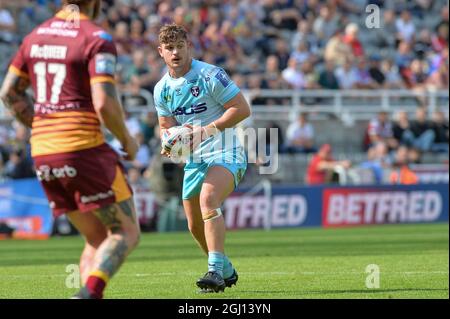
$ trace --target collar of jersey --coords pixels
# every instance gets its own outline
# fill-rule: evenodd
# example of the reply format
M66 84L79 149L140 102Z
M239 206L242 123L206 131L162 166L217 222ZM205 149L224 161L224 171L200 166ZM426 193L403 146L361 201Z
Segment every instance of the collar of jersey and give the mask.
M174 78L171 76L169 70L167 73L169 77L170 80L175 83L179 84L187 80L188 80L188 78L194 71L194 65L195 59L192 59L191 63L191 67L187 73L186 73L182 76L178 78Z
M75 13L68 10L65 10L63 9L56 13L55 17L59 18L60 19L66 19L70 17L71 19L75 18ZM83 13L79 13L79 19L82 20L89 20L89 17Z

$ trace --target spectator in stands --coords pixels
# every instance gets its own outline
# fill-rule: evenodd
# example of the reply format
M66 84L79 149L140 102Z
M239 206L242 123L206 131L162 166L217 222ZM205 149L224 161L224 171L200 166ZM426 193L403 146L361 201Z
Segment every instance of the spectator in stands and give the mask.
M136 19L131 22L130 29L130 39L131 45L135 48L144 48L148 46L149 45L149 41L144 37L145 27L144 23L141 19Z
M149 91L153 91L153 87L156 83L159 76L158 72L151 72L146 60L146 54L144 50L138 49L133 52L132 57L133 63L125 72L123 81L132 85L135 85L140 88L145 89ZM127 90L129 91L130 87L128 86Z
M120 21L126 23L127 26L130 27L133 16L132 15L131 3L128 1L118 1L118 11L120 19Z
M106 17L108 24L109 28L114 29L115 29L116 25L120 22L120 17L119 13L117 9L113 7L109 7L111 8L106 9Z
M433 152L442 152L449 153L449 121L445 117L445 113L440 110L434 110L432 119L433 123L433 129L435 133L435 137L434 142L431 148Z
M151 155L149 146L145 143L144 136L140 131L139 133L135 135L135 137L138 143L139 147L138 151L137 151L135 160L132 162L132 166L140 171L140 173L143 173L150 164L151 159Z
M395 65L393 61L389 59L386 59L382 61L381 66L381 70L384 75L386 80L384 84L384 88L387 89L399 89L404 88L404 84L399 72L399 68Z
M304 83L304 88L307 89L319 89L320 87L318 83L318 75L315 71L314 66L314 60L315 59L311 58L310 59L304 62L301 66L301 71L303 75ZM315 102L311 103L309 104L315 104L313 103Z
M305 41L301 41L296 48L291 54L290 58L294 58L297 62L297 63L301 64L309 59L311 55L311 51L309 50L308 43Z
M442 24L438 27L437 31L437 35L436 33L432 38L432 44L433 48L436 52L440 52L446 47L448 47L449 35L449 26L444 24Z
M317 151L314 147L314 128L312 124L308 121L308 117L307 113L300 113L296 121L292 122L288 127L286 132L287 146L289 152L300 153L309 153Z
M135 136L140 133L141 133L141 126L137 117L135 116L125 108L125 123L131 135Z
M368 73L370 77L378 89L379 88L385 87L386 79L386 77L381 68L380 61L381 63L381 56L377 54L375 54L369 57L369 64Z
M278 61L279 70L285 69L287 66L288 61L290 57L290 52L288 42L284 40L286 39L280 38L278 38L275 42L275 49L273 54L277 57Z
M374 39L374 44L378 47L385 49L386 48L395 48L397 43L397 38L396 36L397 32L396 23L395 25L396 16L394 11L389 9L385 9L383 15L382 28L378 28L374 29L375 36Z
M324 54L324 58L326 61L331 60L337 66L341 66L347 61L353 59L353 52L351 46L344 42L342 32L339 28L331 39L327 42L325 47Z
M265 71L264 77L266 81L269 78L273 79L276 78L280 78L280 70L284 70L280 67L280 63L278 57L274 55L270 55L266 58Z
M313 27L314 32L317 37L322 43L326 43L335 33L338 28L339 18L335 11L331 11L327 5L323 5L320 9L319 16L315 19Z
M235 72L231 77L232 80L236 85L237 86L244 89L247 89L248 87L246 79L246 77L242 74ZM227 73L229 73L228 70Z
M403 110L399 110L395 116L396 118L393 127L393 136L396 140L399 145L413 146L412 145L413 134L410 127L410 124L407 112Z
M282 71L282 77L284 81L288 84L291 89L297 89L297 90L301 89L305 87L305 81L304 76L300 69L300 65L296 59L292 57L292 58L289 59L288 63L288 67Z
M385 142L389 148L394 149L398 146L396 141L393 135L392 125L388 117L388 112L382 111L378 113L377 118L371 120L369 123L364 140L364 147L366 151L372 146L379 142Z
M441 18L438 24L434 27L435 32L432 37L432 41L433 49L437 52L441 52L444 48L448 48L449 38L449 9L448 4L441 8Z
M5 175L4 174L4 167L7 160L4 157L4 153L2 152L0 152L0 181L2 181Z
M398 48L395 57L395 61L396 65L400 68L400 72L403 68L407 68L410 64L414 58L414 55L412 51L410 43L406 41L401 41L398 46Z
M301 42L305 42L308 46L311 53L317 53L322 45L316 35L312 31L311 23L307 20L302 20L298 23L297 30L292 37L291 46L293 48L297 48Z
M312 158L309 164L307 170L305 183L309 185L318 185L327 183L332 180L332 176L334 172L337 167L341 167L347 169L351 167L351 162L347 160L341 161L337 161L333 159L332 154L332 149L329 144L325 144L320 147L318 152Z
M381 184L383 182L384 170L391 167L392 162L389 156L388 145L383 141L377 141L374 145L370 147L367 153L367 161L360 164L360 168L368 169L372 170L377 184Z
M36 177L35 173L33 169L33 166L31 161L27 159L26 149L22 147L15 147L10 154L9 160L5 166L5 170L4 174L8 177L12 179L16 179L29 178Z
M416 148L412 147L408 149L408 157L409 163L414 164L421 164L422 162L422 152Z
M150 111L146 113L145 117L141 118L140 121L140 130L142 133L144 137L144 144L148 145L150 141L155 135L155 127L157 124L157 118L155 113Z
M416 148L423 152L430 151L435 139L435 134L432 123L427 119L427 112L426 108L422 107L418 107L416 111L416 115L415 119L411 124L411 129L413 136L412 145Z
M449 88L449 70L448 61L444 61L446 62L441 63L437 70L436 70L432 73L430 75L426 80L426 87L430 90L445 90Z
M417 89L424 89L426 81L428 76L426 72L427 66L425 60L414 59L408 68L404 68L403 73L403 77L407 87Z
M356 80L355 87L359 89L375 89L379 88L379 86L377 82L372 78L367 67L366 61L364 57L360 57L357 61L357 65L355 69L356 76Z
M134 167L130 167L127 171L128 181L134 192L139 189L146 189L147 187L147 183L143 177L139 169Z
M356 89L357 87L358 75L356 70L353 65L352 60L348 59L347 59L344 64L340 67L337 68L335 72L336 78L338 79L339 87L342 89Z
M410 11L406 9L402 11L400 16L396 21L397 36L399 40L409 42L407 43L412 43L414 39L416 30L414 23L411 17Z
M320 73L318 83L323 89L329 89L336 90L340 88L339 85L338 79L335 75L335 66L333 60L329 60L325 62L325 66L324 70Z
M9 146L8 144L9 136L7 127L3 125L0 125L0 161L2 165L1 164L0 173L0 178L3 174L4 173L2 171L4 167L9 158Z
M0 0L0 42L11 43L15 40L16 24L12 14L8 9L4 0Z
M442 26L446 27L447 31L449 28L449 7L448 3L442 7L440 13L440 21L436 24L435 28L434 28L437 33ZM448 38L447 41L446 46L448 46Z
M124 50L127 54L131 54L133 50L129 35L129 27L127 23L122 21L119 21L115 26L114 32L113 36L116 43L121 45Z
M263 81L263 77L259 74L254 73L248 76L248 80L247 85L248 83L248 89L252 91L255 95L250 94L250 100L253 106L254 105L267 105L268 103L267 98L263 97L261 97L257 94L260 92L261 88L264 88Z
M271 138L270 140L271 134L270 130L275 128L278 132L278 137L277 141L274 141L277 143L278 151L282 153L284 145L284 140L283 131L278 123L274 121L270 121L266 126L265 129L266 129L265 133L266 133L265 137L266 145L270 145L271 148L273 148L273 144Z
M348 44L351 47L353 54L354 57L360 57L364 55L364 50L362 44L359 39L358 36L359 29L358 25L354 23L351 23L346 26L345 30L345 34L343 38L344 43Z
M413 44L412 49L414 53L415 57L421 60L425 59L427 56L428 52L431 52L431 41L432 43L431 35L428 29L422 29L419 33L417 39Z
M271 162L274 160L274 156L278 156L279 153L285 153L285 146L283 143L284 139L283 136L283 132L280 126L274 121L270 121L264 128L266 130L262 133L257 133L264 135L259 135L255 145L249 145L248 152L256 155L256 166L270 166ZM277 133L277 139L275 139L275 135L270 131L275 129ZM263 141L264 146L258 144ZM253 149L254 146L257 149Z
M418 183L418 178L416 174L409 168L409 159L408 154L409 150L407 146L401 145L397 150L395 156L395 160L393 165L392 170L389 176L389 180L391 184L396 184L409 185Z

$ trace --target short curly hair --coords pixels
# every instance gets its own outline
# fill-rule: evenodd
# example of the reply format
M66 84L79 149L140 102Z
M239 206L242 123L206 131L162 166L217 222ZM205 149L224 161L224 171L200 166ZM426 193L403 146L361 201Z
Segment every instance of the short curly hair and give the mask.
M179 40L188 40L188 34L186 30L183 26L175 24L168 24L161 27L161 28L159 32L159 43L162 44L166 44L173 43Z

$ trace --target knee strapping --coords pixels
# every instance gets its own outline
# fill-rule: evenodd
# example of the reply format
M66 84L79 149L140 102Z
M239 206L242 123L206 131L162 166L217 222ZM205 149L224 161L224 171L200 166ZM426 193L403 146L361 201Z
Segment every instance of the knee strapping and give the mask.
M212 210L207 213L202 214L203 221L205 222L210 221L219 217L222 216L222 212L220 208L218 208L213 210Z

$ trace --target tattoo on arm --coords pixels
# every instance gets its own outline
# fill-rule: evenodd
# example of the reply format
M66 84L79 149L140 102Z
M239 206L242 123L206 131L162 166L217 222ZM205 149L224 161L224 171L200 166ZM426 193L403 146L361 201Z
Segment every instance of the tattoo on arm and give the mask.
M6 108L11 111L14 116L22 123L28 127L31 127L32 125L34 114L34 104L30 96L26 92L26 90L30 84L29 79L17 75L11 72L8 72L5 79L2 87L0 91L0 98L3 102Z
M118 99L117 93L116 90L115 84L108 82L103 82L102 81L101 86L107 96L111 98Z

